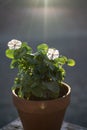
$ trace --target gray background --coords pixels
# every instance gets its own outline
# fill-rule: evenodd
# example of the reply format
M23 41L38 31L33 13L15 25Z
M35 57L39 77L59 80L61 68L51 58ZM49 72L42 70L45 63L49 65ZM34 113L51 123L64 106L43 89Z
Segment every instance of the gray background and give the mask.
M66 70L67 74L65 80L68 84L70 84L72 89L71 100L70 106L68 108L65 116L65 120L69 122L73 123L87 127L87 4L86 0L48 0L49 4L49 6L48 11L45 7L44 9L44 4L43 0L40 0L40 4L39 2L38 4L39 0L14 0L16 1L10 0L0 0L0 127L15 119L18 116L15 108L12 102L11 91L11 86L13 85L13 81L16 74L17 70L10 70L9 66L10 62L10 60L5 57L5 49L6 51L8 41L9 41L14 38L19 40L28 42L31 47L35 48L39 43L44 43L42 42L48 43L50 47L56 47L61 53L62 54L68 56L66 57L74 58L76 61L76 66L72 68L66 66ZM36 1L37 3L34 2Z

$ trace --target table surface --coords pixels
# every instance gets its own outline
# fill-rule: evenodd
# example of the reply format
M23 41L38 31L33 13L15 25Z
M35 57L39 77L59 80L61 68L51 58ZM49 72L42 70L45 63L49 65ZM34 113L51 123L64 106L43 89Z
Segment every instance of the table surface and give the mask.
M6 126L0 129L1 130L23 130L23 128L21 122L19 118L18 118ZM62 126L61 130L87 130L87 128L82 127L74 124L68 123L64 121L62 125Z

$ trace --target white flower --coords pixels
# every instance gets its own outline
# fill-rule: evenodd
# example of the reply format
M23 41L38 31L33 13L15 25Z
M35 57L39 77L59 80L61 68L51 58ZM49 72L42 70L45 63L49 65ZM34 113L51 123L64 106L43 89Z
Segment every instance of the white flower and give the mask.
M55 60L54 59L59 57L59 51L55 49L51 48L49 48L47 53L47 57L51 60Z
M10 41L9 40L8 45L9 49L15 49L13 50L18 49L21 47L22 43L22 42L15 39L14 39Z

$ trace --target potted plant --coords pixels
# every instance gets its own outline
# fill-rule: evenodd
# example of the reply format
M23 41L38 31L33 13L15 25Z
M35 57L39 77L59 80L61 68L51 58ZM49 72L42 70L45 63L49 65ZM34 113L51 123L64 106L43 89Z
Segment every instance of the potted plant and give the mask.
M6 56L12 60L10 65L11 69L18 68L18 72L16 77L14 81L14 86L13 84L12 91L13 101L17 109L24 128L24 130L60 130L61 126L64 116L65 111L70 101L70 97L71 89L69 85L64 82L63 82L65 75L65 70L63 67L65 64L69 66L73 66L75 65L75 61L59 54L59 51L54 48L49 48L47 44L44 43L37 46L37 51L34 53L32 49L27 43L23 42L14 39L8 42L8 46L10 48L6 50Z

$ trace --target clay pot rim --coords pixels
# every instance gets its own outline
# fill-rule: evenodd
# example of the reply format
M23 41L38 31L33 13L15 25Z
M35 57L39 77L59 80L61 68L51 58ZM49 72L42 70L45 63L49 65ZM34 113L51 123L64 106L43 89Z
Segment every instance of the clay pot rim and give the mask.
M37 103L42 102L47 102L58 101L62 100L68 96L69 96L71 92L71 88L70 85L66 84L68 83L62 82L63 85L66 86L68 91L67 92L64 96L54 99L48 100L50 99L46 100L27 100L23 98L18 97L18 96L15 92L15 90L12 90L13 95L20 100L23 100L27 102L33 102L31 103L35 102L39 102Z

